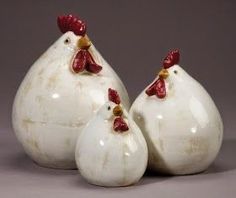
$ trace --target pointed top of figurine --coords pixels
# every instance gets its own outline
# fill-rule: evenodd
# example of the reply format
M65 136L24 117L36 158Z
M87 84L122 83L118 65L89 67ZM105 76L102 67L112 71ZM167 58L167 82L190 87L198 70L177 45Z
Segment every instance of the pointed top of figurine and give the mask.
M178 49L176 49L171 51L170 51L166 57L164 59L163 63L163 67L166 69L172 67L174 65L179 63L180 59L180 54Z
M108 95L109 101L110 101L114 103L119 105L121 102L120 97L117 91L113 89L109 88L108 91Z
M80 19L77 17L71 14L67 15L62 15L58 16L57 21L58 26L61 32L64 33L69 32L67 31L72 31L75 35L84 36L86 33L86 26L85 22Z

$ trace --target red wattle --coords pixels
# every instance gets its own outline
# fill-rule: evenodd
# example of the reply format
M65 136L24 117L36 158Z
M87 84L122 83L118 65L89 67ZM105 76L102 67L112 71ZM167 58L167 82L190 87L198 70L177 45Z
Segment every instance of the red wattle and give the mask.
M78 73L84 71L87 61L86 60L86 50L80 50L76 55L74 58L74 59L72 63L72 68L75 73Z
M166 95L166 90L165 83L164 79L160 78L158 78L154 83L149 86L145 92L148 96L152 96L155 95L159 98L164 98Z
M86 56L87 62L86 66L86 70L92 73L96 73L95 74L99 73L102 69L102 67L100 65L96 64L93 58L89 52L87 52Z
M153 84L148 87L145 92L148 96L151 96L156 94L156 89L157 79Z
M101 66L96 64L97 63L92 63L94 64L87 64L86 66L86 70L92 73L96 73L95 74L99 73L102 69L102 67Z
M78 51L72 63L72 68L75 73L78 73L84 71L85 69L89 72L97 74L98 73L102 70L102 67L100 65L96 64L94 60L89 52L90 51L85 50L81 50L79 51Z
M164 79L160 78L157 80L156 89L156 96L159 98L164 98L166 95L166 89Z
M113 129L118 132L123 132L129 130L129 128L127 124L122 117L119 117L115 118L113 125Z

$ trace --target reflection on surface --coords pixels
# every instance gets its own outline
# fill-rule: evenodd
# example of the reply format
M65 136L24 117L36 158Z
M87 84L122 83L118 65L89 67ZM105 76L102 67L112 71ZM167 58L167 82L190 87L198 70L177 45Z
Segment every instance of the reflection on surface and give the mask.
M105 141L101 140L99 142L101 146L104 146L104 142Z
M194 117L200 126L203 128L209 123L209 120L208 115L204 107L201 102L194 97L193 96L190 100L190 109Z
M130 153L126 152L125 153L126 156L130 156Z
M163 119L163 117L160 113L159 115L157 115L158 120L159 119Z
M97 99L93 101L96 102L97 105L100 106L104 104L105 102L104 95L101 91L97 90L90 90L90 92L89 93L92 98L96 98Z
M192 133L196 133L197 129L196 127L192 127L191 130Z
M55 99L59 98L61 96L57 93L53 93L55 94L52 94L52 98Z

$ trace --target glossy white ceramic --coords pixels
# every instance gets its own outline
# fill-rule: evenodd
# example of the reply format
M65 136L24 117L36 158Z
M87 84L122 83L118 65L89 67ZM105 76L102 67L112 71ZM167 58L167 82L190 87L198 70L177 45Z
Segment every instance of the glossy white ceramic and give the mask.
M75 147L78 135L93 115L107 100L107 91L110 86L119 91L121 99L124 101L124 106L129 109L129 100L127 92L120 79L109 65L92 45L89 50L97 64L101 65L103 68L99 74L93 74L85 72L76 74L72 72L71 67L72 60L78 50L78 41L81 37L71 32L68 32L63 35L34 63L25 77L18 90L14 101L12 118L13 126L16 135L23 146L26 152L34 161L43 166L55 168L70 169L76 168L74 156Z
M139 181L146 169L148 157L148 153L145 140L140 130L131 117L128 116L126 110L124 110L124 119L128 124L129 130L121 133L113 130L114 115L112 114L112 110L116 104L109 102L103 106L84 129L78 139L76 150L76 161L80 173L89 183L102 186L125 186L133 184Z
M195 80L190 76L178 65L174 65L168 69L169 76L165 81L167 91L167 95L164 99L160 99L154 95L150 97L145 92L146 88L137 98L131 108L130 113L142 131L147 141L149 152L149 167L154 170L164 173L176 175L189 174L197 173L205 170L214 160L221 146L223 133L223 126L221 117L213 101L205 89Z

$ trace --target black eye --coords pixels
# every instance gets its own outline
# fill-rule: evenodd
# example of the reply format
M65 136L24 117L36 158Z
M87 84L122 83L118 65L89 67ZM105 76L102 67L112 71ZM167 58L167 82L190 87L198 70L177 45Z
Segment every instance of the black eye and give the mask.
M111 110L111 107L109 105L107 109L110 110Z
M176 70L174 70L174 73L177 74L179 72Z
M70 38L66 38L64 41L65 44L69 44L70 42Z

